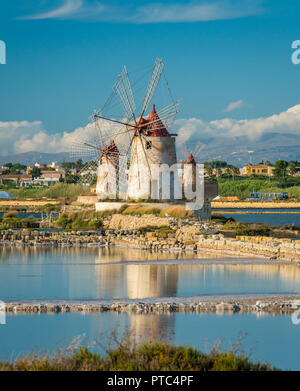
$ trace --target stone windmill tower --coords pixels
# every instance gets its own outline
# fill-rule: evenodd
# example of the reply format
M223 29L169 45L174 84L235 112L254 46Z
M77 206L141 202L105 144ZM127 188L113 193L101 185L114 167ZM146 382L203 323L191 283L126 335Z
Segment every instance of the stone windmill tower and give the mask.
M132 150L130 166L128 175L127 198L132 199L147 199L151 197L151 184L153 184L155 180L151 171L152 164L160 165L165 164L171 167L171 166L177 162L175 142L175 135L170 134L156 111L154 103L153 108L147 119L142 118L140 124L135 133L132 145Z
M166 165L171 166L177 163L175 143L175 134L171 134L168 130L179 111L179 101L172 101L170 90L165 78L162 78L164 66L162 60L157 59L152 70L143 99L136 105L134 94L126 67L119 76L117 81L113 87L113 92L123 109L123 113L117 116L109 114L104 116L105 110L100 110L94 114L97 144L94 148L99 151L98 163L99 161L97 188L98 197L102 199L107 197L112 178L108 183L107 177L115 169L115 176L118 189L118 198L131 200L150 199L153 183L152 165ZM170 96L168 104L163 106L157 93L160 84L164 84ZM148 108L152 102L152 111L147 115ZM153 100L158 101L159 110L157 110Z
M118 149L113 140L108 145L101 150L101 155L99 158L97 174L97 179L96 192L100 200L101 199L106 199L110 195L116 194L118 186L119 180L119 158L120 154Z

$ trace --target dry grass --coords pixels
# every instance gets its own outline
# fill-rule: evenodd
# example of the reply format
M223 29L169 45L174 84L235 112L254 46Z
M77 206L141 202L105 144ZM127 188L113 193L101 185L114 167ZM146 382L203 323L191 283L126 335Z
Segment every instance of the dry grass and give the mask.
M192 217L194 212L185 208L185 206L180 205L171 206L163 209L162 210L159 216L167 216L180 218L184 219L185 218Z
M123 213L121 214L128 215L142 215L149 214L158 215L161 213L161 209L156 207L150 206L146 206L137 205L133 206L129 206L121 212Z

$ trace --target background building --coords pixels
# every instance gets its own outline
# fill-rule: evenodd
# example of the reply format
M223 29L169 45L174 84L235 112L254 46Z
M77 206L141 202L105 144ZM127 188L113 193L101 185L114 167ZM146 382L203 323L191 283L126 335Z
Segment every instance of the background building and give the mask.
M273 174L274 166L269 165L265 164L248 164L248 165L243 167L243 175L246 176L256 175L269 176L273 176Z

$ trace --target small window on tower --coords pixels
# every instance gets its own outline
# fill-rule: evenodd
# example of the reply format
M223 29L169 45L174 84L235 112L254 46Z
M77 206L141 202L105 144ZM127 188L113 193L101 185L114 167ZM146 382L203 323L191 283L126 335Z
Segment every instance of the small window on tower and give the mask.
M152 141L146 141L146 149L148 150L152 148Z

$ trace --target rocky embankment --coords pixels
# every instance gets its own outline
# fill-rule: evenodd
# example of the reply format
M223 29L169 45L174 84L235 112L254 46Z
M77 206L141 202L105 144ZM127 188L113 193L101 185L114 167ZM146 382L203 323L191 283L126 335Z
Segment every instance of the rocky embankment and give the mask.
M269 313L290 314L295 312L300 305L300 296L285 296L272 296L268 297L254 298L249 297L245 298L221 298L217 299L203 298L167 298L155 299L114 301L110 302L106 301L78 302L32 302L6 303L6 312L11 314L26 313L54 313L79 312L83 313L112 311L117 312L143 313L198 312L214 312L218 313L251 312L257 313L262 312Z
M155 251L209 252L235 256L260 257L275 260L300 262L300 240L258 236L235 236L230 232L222 231L222 227L215 224L209 225L194 221L187 221L176 218L159 218L151 215L139 217L114 215L108 223L107 228L100 231L54 231L22 230L17 231L9 230L0 230L0 246L23 246L46 247L85 247L118 246ZM166 226L170 228L165 235L158 231L150 232L139 231L139 227L152 226Z

